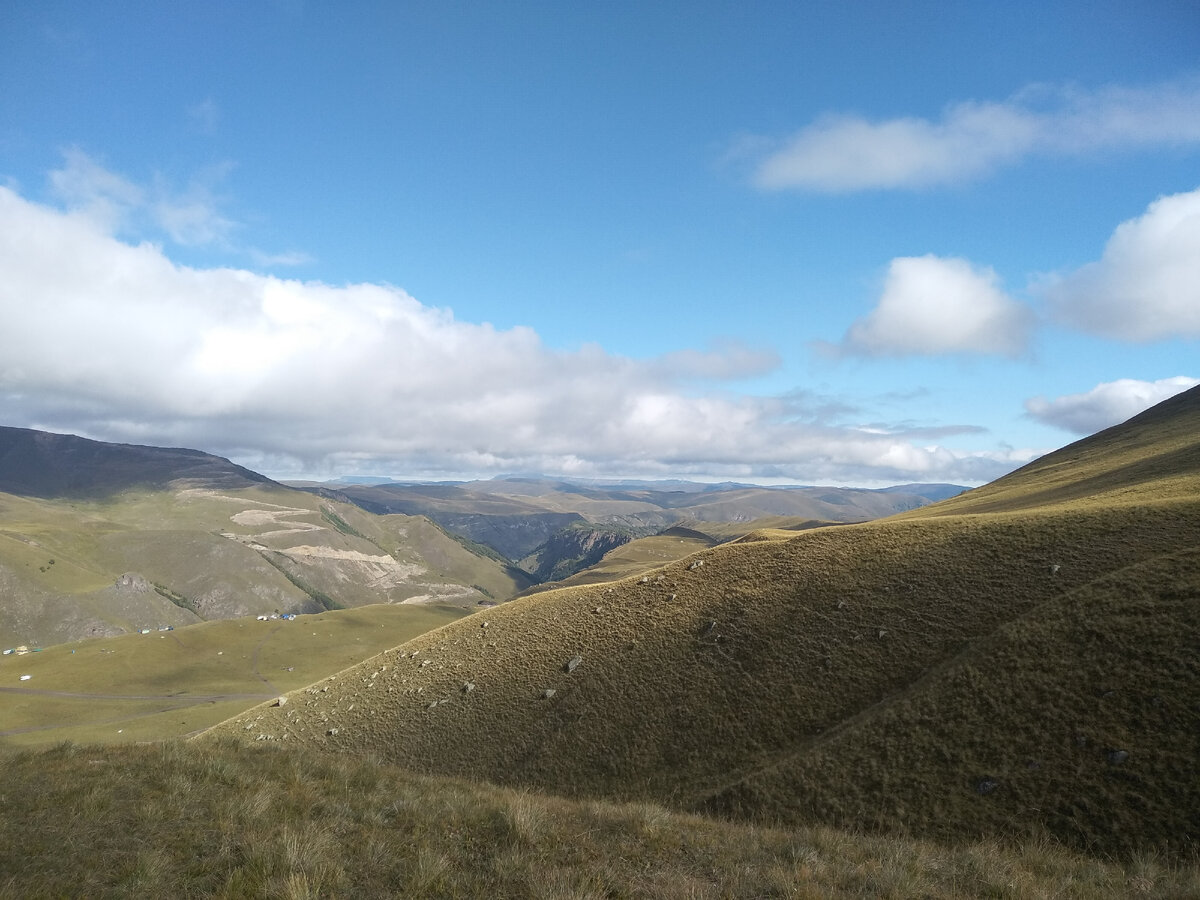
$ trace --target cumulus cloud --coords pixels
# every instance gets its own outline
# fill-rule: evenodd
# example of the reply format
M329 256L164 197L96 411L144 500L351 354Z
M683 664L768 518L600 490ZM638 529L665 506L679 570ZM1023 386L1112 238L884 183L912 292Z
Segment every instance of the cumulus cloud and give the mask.
M751 374L775 363L771 355L736 345L642 361L614 355L593 344L571 352L547 348L533 330L460 322L447 310L428 307L397 287L374 284L333 285L274 277L234 268L199 269L175 264L158 245L118 240L92 216L36 204L0 186L0 408L7 423L81 433L101 439L195 447L221 453L275 475L366 472L427 477L535 470L561 474L773 478L814 483L979 482L1022 463L1030 454L952 451L916 436L798 418L795 398L752 397L700 384Z
M766 190L795 189L828 192L930 187L975 179L1031 155L1077 155L1094 151L1200 143L1200 81L1192 80L1142 88L1111 87L1097 91L1033 86L1002 102L962 102L949 106L937 121L913 116L873 121L854 114L828 114L817 119L787 140L772 142L754 169L753 182ZM741 146L754 146L742 138Z
M874 310L851 326L840 345L840 353L869 356L896 356L968 353L1016 356L1024 352L1033 318L1029 308L1007 296L1000 288L998 276L992 269L974 267L968 260L927 255L892 259L881 296Z
M1049 399L1039 396L1026 401L1025 407L1030 416L1043 423L1078 434L1090 434L1119 423L1183 391L1200 384L1200 379L1184 376L1177 376L1151 382L1129 379L1124 379L1100 384L1086 392Z
M1174 337L1200 337L1200 188L1191 192L1162 197L1151 204L1143 215L1119 225L1105 246L1101 259L1066 275L1049 279L1043 288L1053 314L1065 324L1092 333L1123 340L1145 342Z

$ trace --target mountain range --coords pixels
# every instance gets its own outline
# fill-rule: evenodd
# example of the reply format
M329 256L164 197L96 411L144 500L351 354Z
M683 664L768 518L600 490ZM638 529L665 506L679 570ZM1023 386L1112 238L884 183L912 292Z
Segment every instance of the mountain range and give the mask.
M569 576L600 561L607 551L678 521L705 514L743 534L759 515L818 511L831 519L866 518L929 502L919 491L867 492L833 488L787 490L671 484L671 491L639 485L583 486L526 477L460 485L284 485L219 457L195 450L106 443L75 436L0 427L0 645L46 645L76 639L248 615L313 612L378 603L444 603L469 608L505 601L535 584Z

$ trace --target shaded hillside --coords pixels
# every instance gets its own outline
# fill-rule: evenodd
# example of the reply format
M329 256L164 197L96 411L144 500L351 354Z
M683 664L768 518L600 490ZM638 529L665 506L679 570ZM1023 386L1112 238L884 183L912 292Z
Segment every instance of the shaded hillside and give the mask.
M331 897L496 898L633 898L659 900L791 897L801 900L878 897L962 900L969 897L1074 900L1127 900L1131 897L1195 897L1200 886L1200 870L1150 855L1124 862L1081 856L1037 841L1016 849L985 840L956 847L890 837L873 837L825 828L773 829L668 812L653 804L580 803L534 793L419 775L372 760L309 753L298 747L166 744L85 748L66 743L44 752L5 755L0 766L0 796L5 796L5 814L0 819L0 867L5 897Z
M598 563L608 552L630 542L634 536L629 529L610 526L589 526L585 524L576 524L558 531L519 564L523 570L530 572L536 581L541 582L561 580Z
M270 479L216 456L193 450L99 442L79 437L11 427L0 427L0 492L21 496L44 498L91 498L108 496L131 488L162 489L176 481L188 480L192 486L225 489L274 484Z
M1064 841L1112 850L1193 844L1200 835L1200 785L1179 768L1194 753L1200 688L1194 649L1200 642L1195 615L1200 579L1190 554L1200 543L1200 467L1191 464L1200 431L1189 429L1191 409L1185 405L1154 421L1173 464L1156 463L1156 478L1128 483L1120 504L1081 502L1015 513L950 515L935 506L930 514L804 532L792 538L720 546L637 579L547 592L456 622L295 695L286 709L259 708L216 731L255 740L286 741L337 752L370 753L415 769L535 786L559 793L637 799L792 823L830 820L921 834L956 835L1045 829ZM1081 479L1119 479L1104 467L1104 441L1114 447L1110 469L1128 472L1130 432L1117 428L1089 445ZM1143 455L1162 456L1144 421L1130 423ZM1043 470L1034 466L1008 489L1036 493ZM1052 662L1059 641L1067 661ZM1145 583L1133 606L1127 592Z
M697 531L677 526L652 536L635 539L609 551L597 562L565 578L551 583L536 585L526 590L521 596L569 587L609 583L645 573L671 562L716 545L719 541Z

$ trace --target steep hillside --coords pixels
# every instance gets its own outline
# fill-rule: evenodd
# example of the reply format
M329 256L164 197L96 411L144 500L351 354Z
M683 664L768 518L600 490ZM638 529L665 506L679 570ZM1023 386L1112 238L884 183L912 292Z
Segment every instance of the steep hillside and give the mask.
M1193 554L1200 541L1200 430L1191 427L1199 392L1187 400L1059 453L1060 461L1079 453L1077 478L1121 498L1116 504L1073 482L1067 465L1052 469L1055 487L1076 501L960 516L942 509L860 525L815 529L790 538L720 546L633 580L547 592L455 622L300 693L284 708L257 708L215 732L339 752L368 753L423 771L455 774L579 795L642 799L781 822L829 821L947 836L1044 829L1065 841L1108 849L1192 845L1200 835L1200 786L1183 764L1195 758L1200 688L1195 652L1200 579ZM1038 496L1048 470L1035 465L1006 483L1013 496ZM1139 459L1150 460L1154 477L1138 478Z
M609 552L630 542L634 536L629 529L610 526L591 526L584 524L577 524L557 532L518 564L522 569L529 572L537 582L556 581L571 576L580 571L596 564Z
M1116 426L1105 430L1046 455L993 482L909 514L913 516L998 512L1085 505L1105 507L1135 503L1169 502L1195 492L1200 462L1200 388L1191 388Z
M525 591L524 595L543 592L560 588L613 582L635 575L640 575L671 562L716 545L719 541L702 532L680 526L675 526L655 535L639 538L622 544L606 552L600 560L558 581L533 586Z
M100 444L80 439L8 428L8 454L0 464L5 483L17 493L0 493L0 645L47 645L82 638L259 613L310 612L385 602L448 602L470 607L511 597L532 582L506 564L473 551L422 517L372 515L353 505L290 489L206 454Z

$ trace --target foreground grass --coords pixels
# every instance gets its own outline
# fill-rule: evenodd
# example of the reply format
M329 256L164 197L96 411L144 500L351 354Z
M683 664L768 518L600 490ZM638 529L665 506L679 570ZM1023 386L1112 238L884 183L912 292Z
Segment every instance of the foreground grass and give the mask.
M826 828L773 830L672 813L654 805L581 802L415 774L377 762L218 742L206 744L101 747L64 744L43 752L24 751L0 757L0 897L79 896L261 896L293 898L323 896L653 897L1057 897L1200 896L1200 866L1149 856L1115 862L1073 854L1044 840L1010 847L992 841L954 848L907 839L858 835Z

